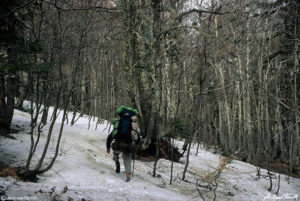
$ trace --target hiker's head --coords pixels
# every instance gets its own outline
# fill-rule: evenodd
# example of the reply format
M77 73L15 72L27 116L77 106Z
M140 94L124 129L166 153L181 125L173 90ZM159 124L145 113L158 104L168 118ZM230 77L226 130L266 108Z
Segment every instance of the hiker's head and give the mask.
M131 118L133 122L137 122L137 116L132 116Z

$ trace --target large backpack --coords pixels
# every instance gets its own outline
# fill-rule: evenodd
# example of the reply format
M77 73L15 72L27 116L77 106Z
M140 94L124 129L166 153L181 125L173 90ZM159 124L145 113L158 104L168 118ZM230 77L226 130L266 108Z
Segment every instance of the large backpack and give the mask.
M115 118L111 120L112 125L113 123L114 129L112 133L113 138L118 142L122 142L127 144L132 143L132 138L131 134L132 128L132 117L137 115L138 113L139 112L135 109L129 108L131 107L119 106L116 112L119 116L119 118Z

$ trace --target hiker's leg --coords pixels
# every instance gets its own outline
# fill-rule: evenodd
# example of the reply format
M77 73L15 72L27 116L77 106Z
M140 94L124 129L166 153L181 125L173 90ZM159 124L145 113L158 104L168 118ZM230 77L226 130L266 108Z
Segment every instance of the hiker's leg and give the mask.
M115 161L116 167L116 173L120 173L120 167L119 156L119 152L115 151L113 153L113 160Z
M125 169L125 173L131 173L131 153L123 153L124 165Z
M119 161L119 152L115 151L113 151L113 160L115 161Z
M131 176L131 153L123 153L123 157L125 169L126 177L126 181L129 181Z

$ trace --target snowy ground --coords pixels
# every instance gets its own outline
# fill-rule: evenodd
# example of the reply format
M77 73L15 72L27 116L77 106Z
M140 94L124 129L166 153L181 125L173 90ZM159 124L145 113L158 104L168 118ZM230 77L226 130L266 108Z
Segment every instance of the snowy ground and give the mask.
M52 169L39 177L39 181L35 183L18 181L11 177L0 177L0 193L4 191L6 195L12 200L82 200L123 200L138 201L143 200L147 201L188 200L202 200L195 185L197 175L203 175L214 170L219 165L219 156L200 148L198 155L196 156L196 147L192 148L190 163L186 177L189 182L180 181L184 166L185 158L182 158L180 163L174 163L174 182L169 186L171 162L166 160L158 160L158 177L152 178L151 173L154 162L146 162L136 161L133 181L125 183L124 169L122 165L120 174L115 174L112 156L106 153L105 143L108 132L105 124L96 126L95 122L91 122L90 129L88 129L88 117L83 116L74 126L66 124L64 128L61 151ZM221 177L216 200L295 200L300 199L300 179L289 179L285 176L281 176L280 191L278 197L273 194L277 189L277 174L274 175L273 184L273 193L268 192L269 182L268 178L257 179L255 166L242 162L234 160L222 174ZM13 127L21 131L13 135L17 140L0 137L0 162L11 165L24 165L30 145L29 131L30 115L21 111L15 110L13 122ZM41 152L49 126L44 127L44 132L33 162L35 164ZM50 145L51 150L48 159L53 155L56 138L52 138ZM204 194L205 200L213 200L213 193ZM54 127L54 134L58 133L60 125L59 119ZM266 174L266 170L262 170L262 174ZM179 146L183 142L177 142Z

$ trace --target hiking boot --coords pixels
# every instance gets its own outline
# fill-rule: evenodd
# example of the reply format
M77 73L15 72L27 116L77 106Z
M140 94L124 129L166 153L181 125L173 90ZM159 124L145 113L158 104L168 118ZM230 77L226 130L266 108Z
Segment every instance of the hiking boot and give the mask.
M124 181L129 182L131 177L131 173L126 173L126 180Z
M116 173L120 173L120 162L118 161L115 162L116 166Z

